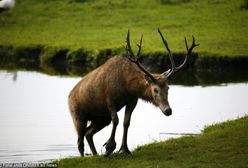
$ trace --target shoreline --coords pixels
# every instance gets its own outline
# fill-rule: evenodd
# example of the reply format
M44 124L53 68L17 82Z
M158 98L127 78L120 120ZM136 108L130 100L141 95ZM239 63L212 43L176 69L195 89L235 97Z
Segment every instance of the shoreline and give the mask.
M14 71L21 70L36 71L52 75L82 76L104 63L106 60L115 55L125 56L125 52L124 48L120 49L107 49L99 51L97 54L92 54L92 52L81 49L73 51L66 48L49 47L45 47L41 45L25 47L15 47L8 45L0 45L0 69ZM225 56L207 56L206 54L198 53L193 53L188 59L188 61L182 71L178 72L173 78L171 82L172 84L195 85L216 85L223 83L240 82L244 82L248 81L248 56L235 56L231 57ZM155 52L142 54L139 61L151 72L155 72L160 73L170 68L170 64L169 57L166 52ZM184 53L174 53L173 57L177 66L184 60Z
M77 50L73 51L67 48L49 47L45 47L41 45L33 46L16 47L9 45L0 45L0 65L9 64L21 64L40 65L44 64L51 65L81 66L90 66L93 68L97 67L104 63L109 58L116 55L124 56L125 52L124 48L116 49L107 49L101 50L97 53L93 53L92 51L87 51L82 48ZM218 55L212 56L205 54L193 52L191 56L186 64L187 68L194 69L198 71L221 71L229 69L231 70L236 69L243 70L248 69L248 56L224 56ZM153 71L162 71L171 65L167 63L170 63L168 55L166 52L155 52L149 53L141 54L140 61L145 65L143 66L149 67ZM178 52L180 53L174 53L173 56L176 64L180 64L184 58L184 53Z
M183 136L179 138L173 138L166 141L156 142L138 147L133 151L131 156L127 156L123 154L114 153L107 158L103 156L89 157L80 157L60 159L52 162L56 164L60 167L99 167L100 164L103 167L148 167L208 167L244 167L248 162L244 159L248 156L245 151L247 147L247 134L243 134L247 129L247 116L231 120L207 126L199 135ZM234 137L232 133L236 134Z

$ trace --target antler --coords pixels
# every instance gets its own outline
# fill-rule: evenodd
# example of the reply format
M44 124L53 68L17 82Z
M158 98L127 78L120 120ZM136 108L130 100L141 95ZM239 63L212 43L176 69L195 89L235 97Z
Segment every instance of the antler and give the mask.
M139 49L138 48L137 58L135 57L131 47L130 40L130 36L129 29L127 34L126 41L127 44L126 47L127 54L127 58L138 66L153 82L156 82L156 79L146 70L145 69L140 63L138 60L139 57L141 52L142 43L143 35L141 37L139 45L138 43L137 45Z
M163 77L168 78L177 71L183 67L186 63L189 55L191 55L193 48L200 45L201 44L195 44L195 40L194 36L192 36L193 38L192 44L190 48L188 48L187 40L185 36L185 43L187 51L187 53L184 60L182 64L176 67L174 61L174 60L171 53L170 49L169 49L167 41L165 40L159 28L158 29L158 33L159 33L166 48L169 54L169 56L172 68L162 73L161 76L165 76Z
M171 69L168 70L161 74L161 76L165 76L167 78L172 75L172 74L175 69L175 65L174 60L171 53L170 49L169 49L167 41L165 40L159 28L158 29L158 33L159 33L166 48L168 52L171 64Z

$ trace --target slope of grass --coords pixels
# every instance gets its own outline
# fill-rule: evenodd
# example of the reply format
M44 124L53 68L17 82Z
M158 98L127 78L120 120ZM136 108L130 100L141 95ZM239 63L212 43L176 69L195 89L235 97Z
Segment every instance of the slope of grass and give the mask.
M191 35L195 36L197 42L202 45L195 50L202 56L208 55L229 56L247 56L248 50L248 13L246 8L243 8L244 4L244 0L215 0L211 1L207 0L137 0L133 1L129 0L22 0L16 2L16 7L9 11L0 14L0 45L10 45L15 47L24 46L40 46L66 48L74 51L80 48L91 51L93 55L97 55L100 51L108 48L113 49L122 48L125 43L125 38L127 29L131 29L131 38L133 42L137 42L141 34L144 34L143 53L150 53L164 50L161 40L156 30L159 26L167 38L173 52L179 52L185 51L184 36L188 37L191 41Z
M246 168L248 165L248 124L248 116L240 119L219 124L207 127L203 132L203 133L197 136L189 136L176 139L172 139L164 142L160 142L139 147L134 151L132 156L128 156L121 154L114 154L106 158L102 156L85 158L80 157L64 159L57 161L60 168L75 167L96 168L98 167L105 168L142 168L146 167L153 168L160 168L164 167L169 168L199 167L203 168L207 167L224 168Z

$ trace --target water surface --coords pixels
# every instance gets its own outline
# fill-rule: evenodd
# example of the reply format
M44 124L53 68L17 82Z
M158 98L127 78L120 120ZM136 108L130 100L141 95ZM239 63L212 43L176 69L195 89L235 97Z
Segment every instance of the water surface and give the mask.
M81 78L64 77L56 76L49 76L41 73L24 71L14 72L0 71L0 163L29 162L46 161L52 159L58 159L66 157L79 156L76 143L77 139L67 104L67 97L70 91L73 87ZM169 92L169 99L173 112L172 116L166 117L159 109L148 103L139 101L133 113L129 130L128 139L128 144L131 150L140 145L146 144L154 141L167 139L172 137L163 133L200 133L206 125L212 124L243 116L248 114L247 102L248 86L246 83L230 83L216 86L204 87L198 86L188 87L177 85L171 85ZM104 153L104 149L102 146L109 138L111 130L111 124L94 136L95 145L99 153ZM122 125L124 112L123 108L119 113L120 123L116 134L117 150L120 146L122 137ZM85 153L91 152L86 142Z

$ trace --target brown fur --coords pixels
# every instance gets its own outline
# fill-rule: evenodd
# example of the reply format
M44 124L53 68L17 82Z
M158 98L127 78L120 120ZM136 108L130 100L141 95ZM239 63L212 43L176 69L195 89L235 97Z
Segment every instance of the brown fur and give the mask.
M110 59L104 64L88 74L76 85L70 93L68 101L71 114L76 129L78 134L78 142L79 150L82 156L84 151L83 138L85 136L94 155L97 154L94 146L92 137L95 133L103 128L112 121L113 123L113 130L110 138L106 145L107 152L111 153L114 149L116 145L114 141L115 129L118 124L118 118L116 114L122 107L126 106L126 112L127 118L125 115L124 127L126 127L126 131L124 131L122 146L121 150L126 153L130 153L127 147L126 139L127 133L127 129L129 125L131 114L136 105L138 98L141 98L156 105L149 80L143 72L138 68L136 64L132 63L128 58L115 56ZM158 80L157 84L167 85L167 80L163 78L160 79L160 75L152 75ZM87 121L91 121L91 125L87 128Z

